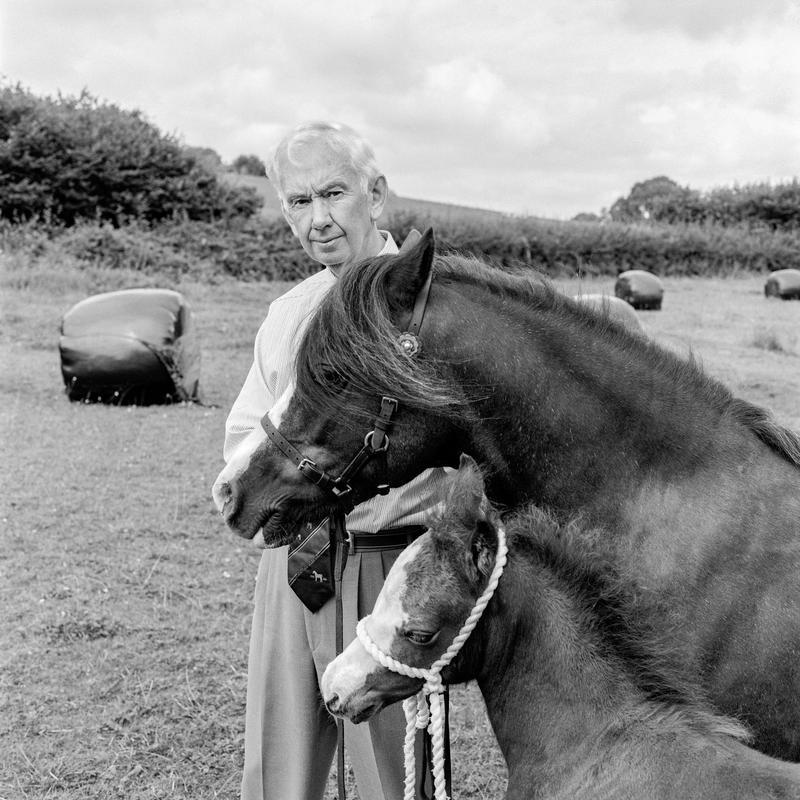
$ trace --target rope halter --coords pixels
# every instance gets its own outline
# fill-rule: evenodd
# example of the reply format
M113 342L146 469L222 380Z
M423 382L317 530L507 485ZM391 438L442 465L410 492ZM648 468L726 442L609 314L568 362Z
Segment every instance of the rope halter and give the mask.
M369 635L367 628L368 615L359 621L356 629L359 640L373 659L388 670L410 677L425 681L419 693L406 699L403 703L406 719L406 731L404 747L405 769L404 800L414 800L416 768L415 759L415 745L416 730L427 728L432 740L434 791L436 800L447 800L444 764L444 717L442 696L444 691L441 672L455 657L476 626L495 591L507 560L507 547L504 527L498 524L497 531L498 546L494 566L487 585L460 630L444 653L428 668L413 667L402 663L382 651Z

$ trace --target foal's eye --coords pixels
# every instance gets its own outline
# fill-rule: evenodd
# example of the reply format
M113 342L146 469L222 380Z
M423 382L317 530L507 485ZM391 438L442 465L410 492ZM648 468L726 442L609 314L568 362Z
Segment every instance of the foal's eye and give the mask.
M431 632L412 630L408 630L404 632L405 638L415 645L428 645L433 643L439 636L439 631Z

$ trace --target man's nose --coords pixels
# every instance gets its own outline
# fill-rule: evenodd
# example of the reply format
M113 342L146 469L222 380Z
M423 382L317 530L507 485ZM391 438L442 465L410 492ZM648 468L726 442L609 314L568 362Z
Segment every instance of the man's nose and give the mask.
M326 199L321 197L314 197L312 200L312 226L316 229L325 227L330 221L330 216L328 204Z

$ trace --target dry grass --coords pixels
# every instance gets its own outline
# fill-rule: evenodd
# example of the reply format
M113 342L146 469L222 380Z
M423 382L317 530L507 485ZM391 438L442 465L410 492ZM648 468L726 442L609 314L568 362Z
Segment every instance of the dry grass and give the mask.
M59 318L65 310L91 292L112 288L109 276L65 271L58 278L30 275L17 285L3 275L0 398L3 470L0 491L0 601L0 796L1 800L123 798L236 798L240 779L247 642L257 553L224 530L209 500L209 486L219 470L224 418L249 365L253 335L270 301L284 286L222 281L218 286L172 283L192 303L203 350L203 387L207 405L142 408L116 408L68 403L62 392L57 347ZM667 280L663 312L639 312L647 331L672 348L693 351L740 395L772 408L782 422L800 429L800 374L794 356L754 345L754 330L763 325L782 338L797 330L800 304L764 300L760 277L729 280ZM505 773L474 686L453 693L455 796L466 800L501 796ZM612 282L583 283L583 292L608 290Z
M758 326L754 329L752 344L757 348L777 353L782 353L788 355L797 355L796 342L797 344L797 336L791 333L778 331L773 327Z

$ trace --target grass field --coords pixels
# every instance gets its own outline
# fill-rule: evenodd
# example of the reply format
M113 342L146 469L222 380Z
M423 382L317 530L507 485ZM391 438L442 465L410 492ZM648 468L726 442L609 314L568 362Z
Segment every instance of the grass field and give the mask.
M236 798L240 778L248 633L258 552L225 530L209 499L209 488L220 467L224 418L250 363L252 339L271 299L287 286L222 281L217 284L171 284L191 302L202 346L204 405L139 408L119 408L69 403L63 394L57 347L59 318L74 303L95 291L141 285L136 274L70 273L22 280L5 265L2 273L0 329L0 423L3 465L0 495L0 598L0 799L177 798ZM639 313L646 331L668 347L693 354L738 394L771 409L782 423L800 430L800 303L764 299L762 276L725 279L667 279L663 311ZM474 686L454 693L454 795L461 800L501 797L505 774ZM570 293L610 291L614 280L560 284Z

